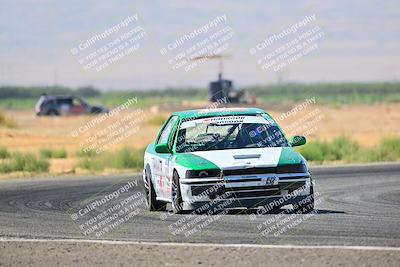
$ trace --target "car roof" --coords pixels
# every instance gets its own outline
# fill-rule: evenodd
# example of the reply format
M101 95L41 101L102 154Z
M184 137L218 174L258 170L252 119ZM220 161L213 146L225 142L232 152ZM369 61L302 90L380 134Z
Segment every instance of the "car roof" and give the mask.
M79 97L72 95L41 95L44 97L50 99L66 99L79 98Z
M244 115L252 115L263 114L268 116L269 117L268 113L261 109L257 108L238 107L240 108L210 108L202 109L188 110L175 112L171 115L175 115L178 116L182 119L195 118L200 118L220 116L223 115L223 116Z

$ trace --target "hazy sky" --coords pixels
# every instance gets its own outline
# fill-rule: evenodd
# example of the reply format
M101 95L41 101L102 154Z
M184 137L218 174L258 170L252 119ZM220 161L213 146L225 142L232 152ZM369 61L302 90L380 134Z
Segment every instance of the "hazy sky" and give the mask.
M212 60L188 72L181 69L174 70L168 62L171 58L220 29L230 27L234 34L227 42L229 47L223 53L232 55L224 63L226 77L234 79L238 86L276 82L279 75L286 81L310 82L395 80L400 78L400 1L342 1L338 0L320 1L139 1L112 1L96 0L40 1L0 0L0 84L37 85L48 85L55 84L74 86L91 85L105 89L116 88L164 88L168 86L207 86L208 81L217 77L218 61ZM258 63L258 59L277 48L272 46L251 56L249 50L273 34L278 34L312 14L317 18L302 29L285 37L275 44L285 44L312 27L318 27L324 34L317 42L318 47L277 72L271 69L263 70ZM141 26L146 35L138 41L139 46L136 51L126 55L99 72L94 69L85 70L78 60L121 35L123 31L137 26ZM201 33L181 47L162 55L160 50L225 13L227 19L206 33ZM73 55L71 50L98 34L103 33L135 13L139 18L117 33L111 34L90 48Z

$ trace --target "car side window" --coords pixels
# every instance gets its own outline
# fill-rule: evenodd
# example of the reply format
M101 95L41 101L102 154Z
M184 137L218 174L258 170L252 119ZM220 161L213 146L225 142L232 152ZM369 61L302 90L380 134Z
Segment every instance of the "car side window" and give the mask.
M72 103L74 107L75 106L82 106L82 105L79 99L75 98L74 98Z
M168 138L175 123L177 119L177 116L173 116L168 122L166 126L164 128L157 143L158 144L164 144L168 142Z

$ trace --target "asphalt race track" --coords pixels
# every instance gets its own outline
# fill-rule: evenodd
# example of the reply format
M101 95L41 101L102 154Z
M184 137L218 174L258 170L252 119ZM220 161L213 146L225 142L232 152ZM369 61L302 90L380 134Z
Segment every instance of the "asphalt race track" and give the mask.
M114 191L129 181L135 181L139 176L127 176L47 178L4 180L0 182L0 238L5 239L17 238L34 239L93 239L129 241L204 243L297 245L318 246L383 246L400 247L400 163L341 167L321 167L312 169L319 196L314 214L305 215L287 214L259 214L255 211L247 214L237 211L207 217L208 221L201 226L196 226L196 219L207 215L173 215L167 212L149 212L142 210L107 233L97 237L92 233L85 236L79 228L79 224L73 221L70 214L85 206L91 199L98 198ZM286 219L290 227L286 227L281 233L276 232L284 226L280 225L268 234L261 234L263 223L275 220L275 224ZM184 231L178 233L173 231L187 222L193 228L198 227L198 231L186 236ZM133 187L124 198L139 191L139 187ZM123 199L121 194L119 200Z

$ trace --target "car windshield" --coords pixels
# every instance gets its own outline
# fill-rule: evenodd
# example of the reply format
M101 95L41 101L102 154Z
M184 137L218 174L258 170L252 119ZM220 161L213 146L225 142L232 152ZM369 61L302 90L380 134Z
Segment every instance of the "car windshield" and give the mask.
M288 146L288 142L275 122L266 118L259 116L230 116L226 117L218 117L198 119L184 122L180 125L176 149L178 153L215 150L251 148L274 147L281 147Z

